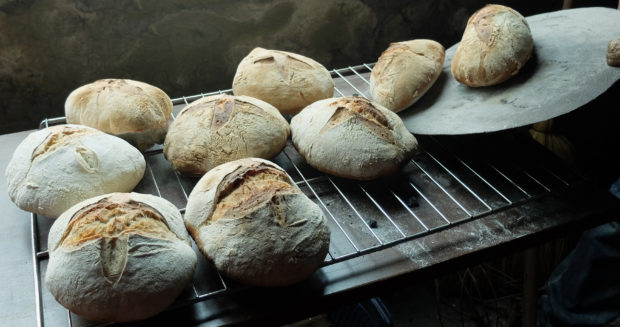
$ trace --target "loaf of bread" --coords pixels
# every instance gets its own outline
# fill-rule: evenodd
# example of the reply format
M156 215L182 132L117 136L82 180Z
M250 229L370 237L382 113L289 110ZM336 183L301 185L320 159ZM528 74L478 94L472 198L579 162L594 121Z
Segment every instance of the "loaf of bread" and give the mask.
M281 286L296 283L307 278L324 262L329 246L330 232L324 215L318 206L303 193L280 167L268 161L255 158L245 158L223 164L213 169L203 176L190 194L186 208L185 221L186 226L201 252L208 258L223 275L243 283L260 286Z
M164 141L168 123L172 109L172 103L168 95L158 88L142 82L125 79L103 79L80 87L73 91L65 101L65 112L67 123L86 125L123 138L142 151L147 149L154 144L158 144Z
M298 54L283 51L269 50L258 47L254 49L240 62L233 80L232 88L234 95L245 95L260 99L273 105L283 114L294 114L313 102L333 96L334 84L330 74L325 67L312 59Z
M6 179L8 183L8 193L12 201L21 209L51 218L55 218L74 204L91 197L112 192L127 192L132 190L139 182L143 176L146 164L143 156L138 150L122 139L86 126L74 125L58 125L31 133L16 148L6 170Z
M169 128L164 145L164 155L171 163L173 168L183 173L191 175L202 175L217 165L237 159L249 157L258 157L268 159L278 154L286 144L290 131L289 124L275 107L263 101L245 96L215 95L200 99L191 103L181 111Z
M341 177L360 180L370 180L396 172L403 165L414 155L418 147L417 140L406 128L397 114L376 103L360 97L329 98L316 102L305 108L291 120L291 130L293 143L299 152L311 166L323 172Z
M620 39L615 39L610 41L609 40L608 47L606 57L607 64L611 66L613 66L620 67Z
M436 81L442 70L445 54L445 48L436 41L424 39L417 39L408 41L393 43L382 54L373 68L370 77L370 95L372 100L393 111L398 112L409 107L425 94Z
M459 82L473 87L488 86L500 83L517 74L531 56L534 47L530 28L523 16L511 8L500 5L487 5L473 14L469 19L461 41L455 53L451 63L451 70L454 77Z
M156 196L134 193L112 193L88 199L75 205L61 215L51 227L48 240L49 261L45 278L46 287L59 303L71 311L90 320L121 322L145 319L162 311L171 304L190 282L197 262L197 257L191 246L191 240L184 226L182 217L177 208L165 199Z

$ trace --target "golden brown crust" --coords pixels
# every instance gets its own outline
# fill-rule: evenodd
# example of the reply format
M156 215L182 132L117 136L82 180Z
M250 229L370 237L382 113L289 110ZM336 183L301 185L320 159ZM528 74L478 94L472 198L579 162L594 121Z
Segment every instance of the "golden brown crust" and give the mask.
M504 81L516 74L529 59L533 50L533 42L529 26L525 18L516 11L508 7L500 5L488 5L475 12L469 19L461 41L454 55L451 65L451 70L454 77L459 82L472 87L495 85Z

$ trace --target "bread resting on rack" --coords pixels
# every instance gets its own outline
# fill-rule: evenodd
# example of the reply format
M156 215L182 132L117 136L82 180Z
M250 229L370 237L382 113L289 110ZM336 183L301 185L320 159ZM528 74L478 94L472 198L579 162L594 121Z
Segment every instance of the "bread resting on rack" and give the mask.
M372 100L395 112L398 112L407 108L413 104L427 92L441 74L445 55L445 48L436 41L424 39L417 39L408 41L392 43L381 55L372 70L369 82L369 89Z
M139 182L143 176L146 164L143 156L138 150L122 139L86 126L68 124L54 126L31 133L16 148L6 170L9 197L21 209L51 218L55 218L75 204L91 197L112 192L127 192L132 190Z
M171 162L173 168L188 175L202 175L217 165L230 161L247 157L256 157L268 159L278 154L286 144L290 131L289 124L275 107L263 101L248 96L232 96L224 94L202 98L191 103L180 112L170 127L164 143L164 154L167 160Z
M238 65L232 84L232 90L235 95L244 95L257 98L273 105L283 114L294 114L313 102L334 96L334 83L328 70L319 63L312 59L298 54L284 51L270 50L258 47L250 52Z
M103 79L82 86L70 93L65 103L65 112L67 123L86 125L123 138L142 151L152 146L163 142L166 134L168 122L173 106L171 101L167 94L160 89L147 83L126 79Z
M361 97L345 97L341 98L332 98L318 101L305 108L291 119L292 141L299 152L311 166L323 172L341 177L362 180L370 180L396 172L415 154L418 148L417 140L407 129L398 115L378 104Z
M225 163L211 170L200 179L189 196L184 220L187 228L201 251L224 276L247 284L261 286L281 286L296 283L310 276L324 261L329 247L330 233L325 217L320 208L299 189L282 168L268 161L255 158L247 158Z
M191 240L183 224L183 220L177 208L165 199L156 196L134 193L113 193L92 198L79 203L68 210L55 221L50 230L48 241L49 261L45 278L45 285L58 302L71 311L89 320L121 322L139 320L154 316L169 306L191 281L198 258L191 246Z

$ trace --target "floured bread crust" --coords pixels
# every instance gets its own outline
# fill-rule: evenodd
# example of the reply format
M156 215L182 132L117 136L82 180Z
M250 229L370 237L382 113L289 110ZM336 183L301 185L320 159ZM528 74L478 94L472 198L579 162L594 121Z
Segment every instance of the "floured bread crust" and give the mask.
M325 217L319 207L303 193L280 167L268 161L255 158L246 158L223 164L213 169L203 176L190 194L185 215L185 224L200 250L208 259L214 263L218 271L232 279L248 284L262 286L281 286L296 283L308 277L323 263L329 247L330 233Z
M170 305L191 280L197 260L196 254L191 247L191 242L178 209L166 200L155 196L133 193L113 193L92 198L75 205L57 219L50 230L48 242L49 258L45 282L46 286L59 303L71 311L90 320L121 322L145 319L160 312Z
M398 115L378 104L361 97L344 97L327 99L318 101L304 109L291 120L291 128L293 144L310 165L323 172L341 177L362 180L370 180L396 172L403 165L414 155L418 147L417 140L406 128Z
M143 156L138 150L122 139L86 126L76 125L58 125L31 133L16 148L6 170L9 197L21 209L51 218L55 218L74 204L94 196L112 192L127 192L132 190L139 182L143 176L146 164Z
M150 147L154 144L163 142L166 134L168 121L172 110L172 103L167 94L157 87L142 82L126 79L103 79L82 86L71 92L65 103L65 114L68 123L86 125L120 137L128 141L142 151Z
M469 19L461 41L454 55L451 65L452 74L457 81L472 87L487 86L498 84L517 74L529 59L532 53L534 45L530 29L524 17L513 9L500 5L487 5L473 14Z
M283 114L294 114L313 102L333 96L334 84L330 74L325 67L312 59L295 53L267 49L256 47L239 64L233 80L232 88L234 95L244 95L253 97L269 103L276 107Z
M417 39L408 41L393 43L380 56L371 73L369 82L371 99L376 102L393 111L398 112L409 107L425 94L436 81L442 70L445 54L445 48L436 41L424 39Z
M169 129L164 145L164 155L171 163L173 168L185 174L192 175L202 175L214 167L225 162L247 157L271 158L278 154L286 144L290 131L289 124L275 107L263 101L251 97L223 95L215 95L200 99L190 104L179 113Z

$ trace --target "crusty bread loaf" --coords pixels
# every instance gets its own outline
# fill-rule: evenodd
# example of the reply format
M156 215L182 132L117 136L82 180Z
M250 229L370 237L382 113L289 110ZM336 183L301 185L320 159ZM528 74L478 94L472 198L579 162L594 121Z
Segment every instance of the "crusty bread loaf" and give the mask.
M172 109L172 103L169 97L163 91L156 87L142 82L125 79L102 79L78 88L69 95L65 103L65 112L67 123L86 125L120 137L128 141L142 151L157 143L162 143L166 133L168 122Z
M144 319L160 312L170 305L191 280L197 261L196 253L192 250L190 238L183 224L183 220L177 208L165 199L156 196L134 193L113 193L92 198L75 205L58 218L51 227L48 241L49 261L45 278L46 286L59 303L71 311L90 320L122 322Z
M361 180L369 180L395 172L413 156L418 147L417 140L406 128L398 115L378 104L361 97L329 98L316 102L305 108L291 120L291 130L293 143L299 152L311 166L323 172L342 177Z
M606 56L607 64L611 66L620 66L620 39L614 39L609 42Z
M136 186L143 176L146 164L143 155L124 140L89 127L78 125L58 125L31 133L16 148L6 170L9 196L16 205L24 210L36 213L51 218L56 218L64 211L76 203L94 196L112 192L129 192Z
M333 97L334 83L330 74L325 67L312 59L298 54L282 51L270 50L257 47L250 52L239 64L233 80L232 88L234 95L245 95L260 99L273 105L283 114L295 114L308 105L318 100Z
M517 74L531 56L534 47L531 32L525 18L513 9L500 5L487 5L473 14L469 19L461 41L455 53L451 63L451 70L455 79L461 83L474 87L495 85L504 81Z
M424 39L417 39L408 41L393 43L382 54L373 68L370 77L370 95L372 100L395 112L398 112L409 107L425 94L438 78L442 70L445 54L445 48L436 41Z
M286 144L290 131L289 124L275 107L263 101L254 98L243 96L215 95L196 100L182 110L171 125L164 143L164 155L171 163L173 168L190 175L201 175L219 164L237 159L248 157L258 157L268 159L278 154Z
M215 266L221 273L230 278L248 284L262 286L279 286L292 284L307 278L321 265L325 258L329 247L330 233L325 217L319 207L303 193L280 167L268 161L255 158L245 158L223 164L211 170L201 178L189 196L185 216L185 224L200 250Z

